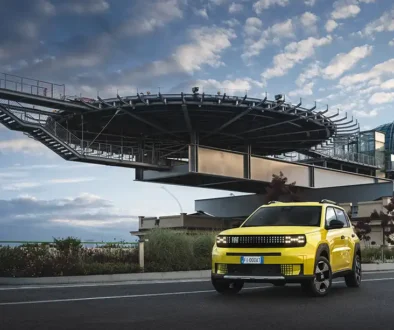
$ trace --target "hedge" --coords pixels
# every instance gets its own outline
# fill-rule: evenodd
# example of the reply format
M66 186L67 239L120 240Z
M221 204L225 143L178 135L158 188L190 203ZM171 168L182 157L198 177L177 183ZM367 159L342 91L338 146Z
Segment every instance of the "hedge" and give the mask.
M139 268L138 248L123 248L119 245L93 248L83 247L79 239L70 237L59 240L55 239L53 244L26 244L16 247L0 246L0 277L34 277L57 276L134 273L143 271ZM195 232L189 233L171 230L157 229L151 231L147 236L148 241L145 245L145 272L200 270L209 269L211 264L211 253L216 233L206 232Z

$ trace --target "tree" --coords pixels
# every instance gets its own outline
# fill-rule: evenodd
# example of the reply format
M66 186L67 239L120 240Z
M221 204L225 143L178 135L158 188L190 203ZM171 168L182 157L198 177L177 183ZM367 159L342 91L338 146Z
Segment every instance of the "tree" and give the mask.
M379 216L376 210L374 210L374 211L371 215L370 219L362 220L357 221L356 225L355 226L355 231L358 236L360 240L364 241L365 245L369 244L371 238L369 234L371 233L372 229L370 225L372 218L375 212L378 216ZM349 211L348 215L350 219L352 221L351 214Z
M296 182L294 182L287 184L288 179L284 175L280 170L279 175L273 174L272 179L270 183L266 189L266 202L283 199L285 199L288 201L298 202L302 200L298 194L298 190L296 186Z
M393 196L390 200L390 202L386 205L383 207L386 209L386 213L380 212L381 227L382 227L383 232L383 236L384 240L383 243L384 245L386 240L389 244L394 244L394 240L392 238L392 234L394 234L394 222L393 218L394 204L394 199Z

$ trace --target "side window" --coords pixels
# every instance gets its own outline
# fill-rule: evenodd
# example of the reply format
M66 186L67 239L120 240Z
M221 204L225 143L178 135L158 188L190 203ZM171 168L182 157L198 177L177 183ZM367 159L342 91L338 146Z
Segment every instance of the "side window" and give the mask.
M338 220L344 223L344 228L349 227L349 223L347 218L343 210L342 210L335 208L336 215Z
M326 210L326 226L328 226L332 220L336 220L337 219L336 214L334 210L335 209L331 207L327 207Z

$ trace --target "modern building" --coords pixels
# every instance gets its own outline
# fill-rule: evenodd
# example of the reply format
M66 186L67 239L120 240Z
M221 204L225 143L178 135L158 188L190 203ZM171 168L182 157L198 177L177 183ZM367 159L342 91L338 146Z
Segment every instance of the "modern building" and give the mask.
M139 230L131 232L132 235L137 236L142 236L151 230L157 228L166 229L187 230L188 232L197 231L214 231L219 232L226 229L237 227L243 222L243 218L222 218L213 216L200 211L195 213L189 214L184 213L157 217L149 217L139 216Z
M186 93L182 91L172 94L161 91L155 94L149 91L128 96L117 95L107 99L98 98L66 97L66 86L4 74L0 74L0 123L11 130L18 131L43 144L67 161L71 161L134 168L137 181L244 192L248 195L195 201L195 209L222 219L239 218L247 216L258 206L265 202L265 192L273 174L283 173L290 182L294 181L304 199L315 201L325 198L335 200L339 203L355 203L372 201L384 196L392 196L394 183L386 177L388 172L384 160L386 156L384 131L360 132L358 123L339 113L331 114L329 107L319 109L316 104L308 105L287 103L284 95L276 94L273 100L250 97L246 95L208 94L200 93L198 86ZM177 220L188 226L183 217Z

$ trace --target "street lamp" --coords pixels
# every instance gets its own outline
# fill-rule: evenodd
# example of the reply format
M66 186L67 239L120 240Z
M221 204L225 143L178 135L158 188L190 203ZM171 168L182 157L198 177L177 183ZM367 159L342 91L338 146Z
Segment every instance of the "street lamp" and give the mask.
M169 195L173 197L177 203L180 209L180 213L183 213L183 210L181 205L179 201L176 197L176 196L172 194L172 193L163 186L161 186L162 189L166 191Z

